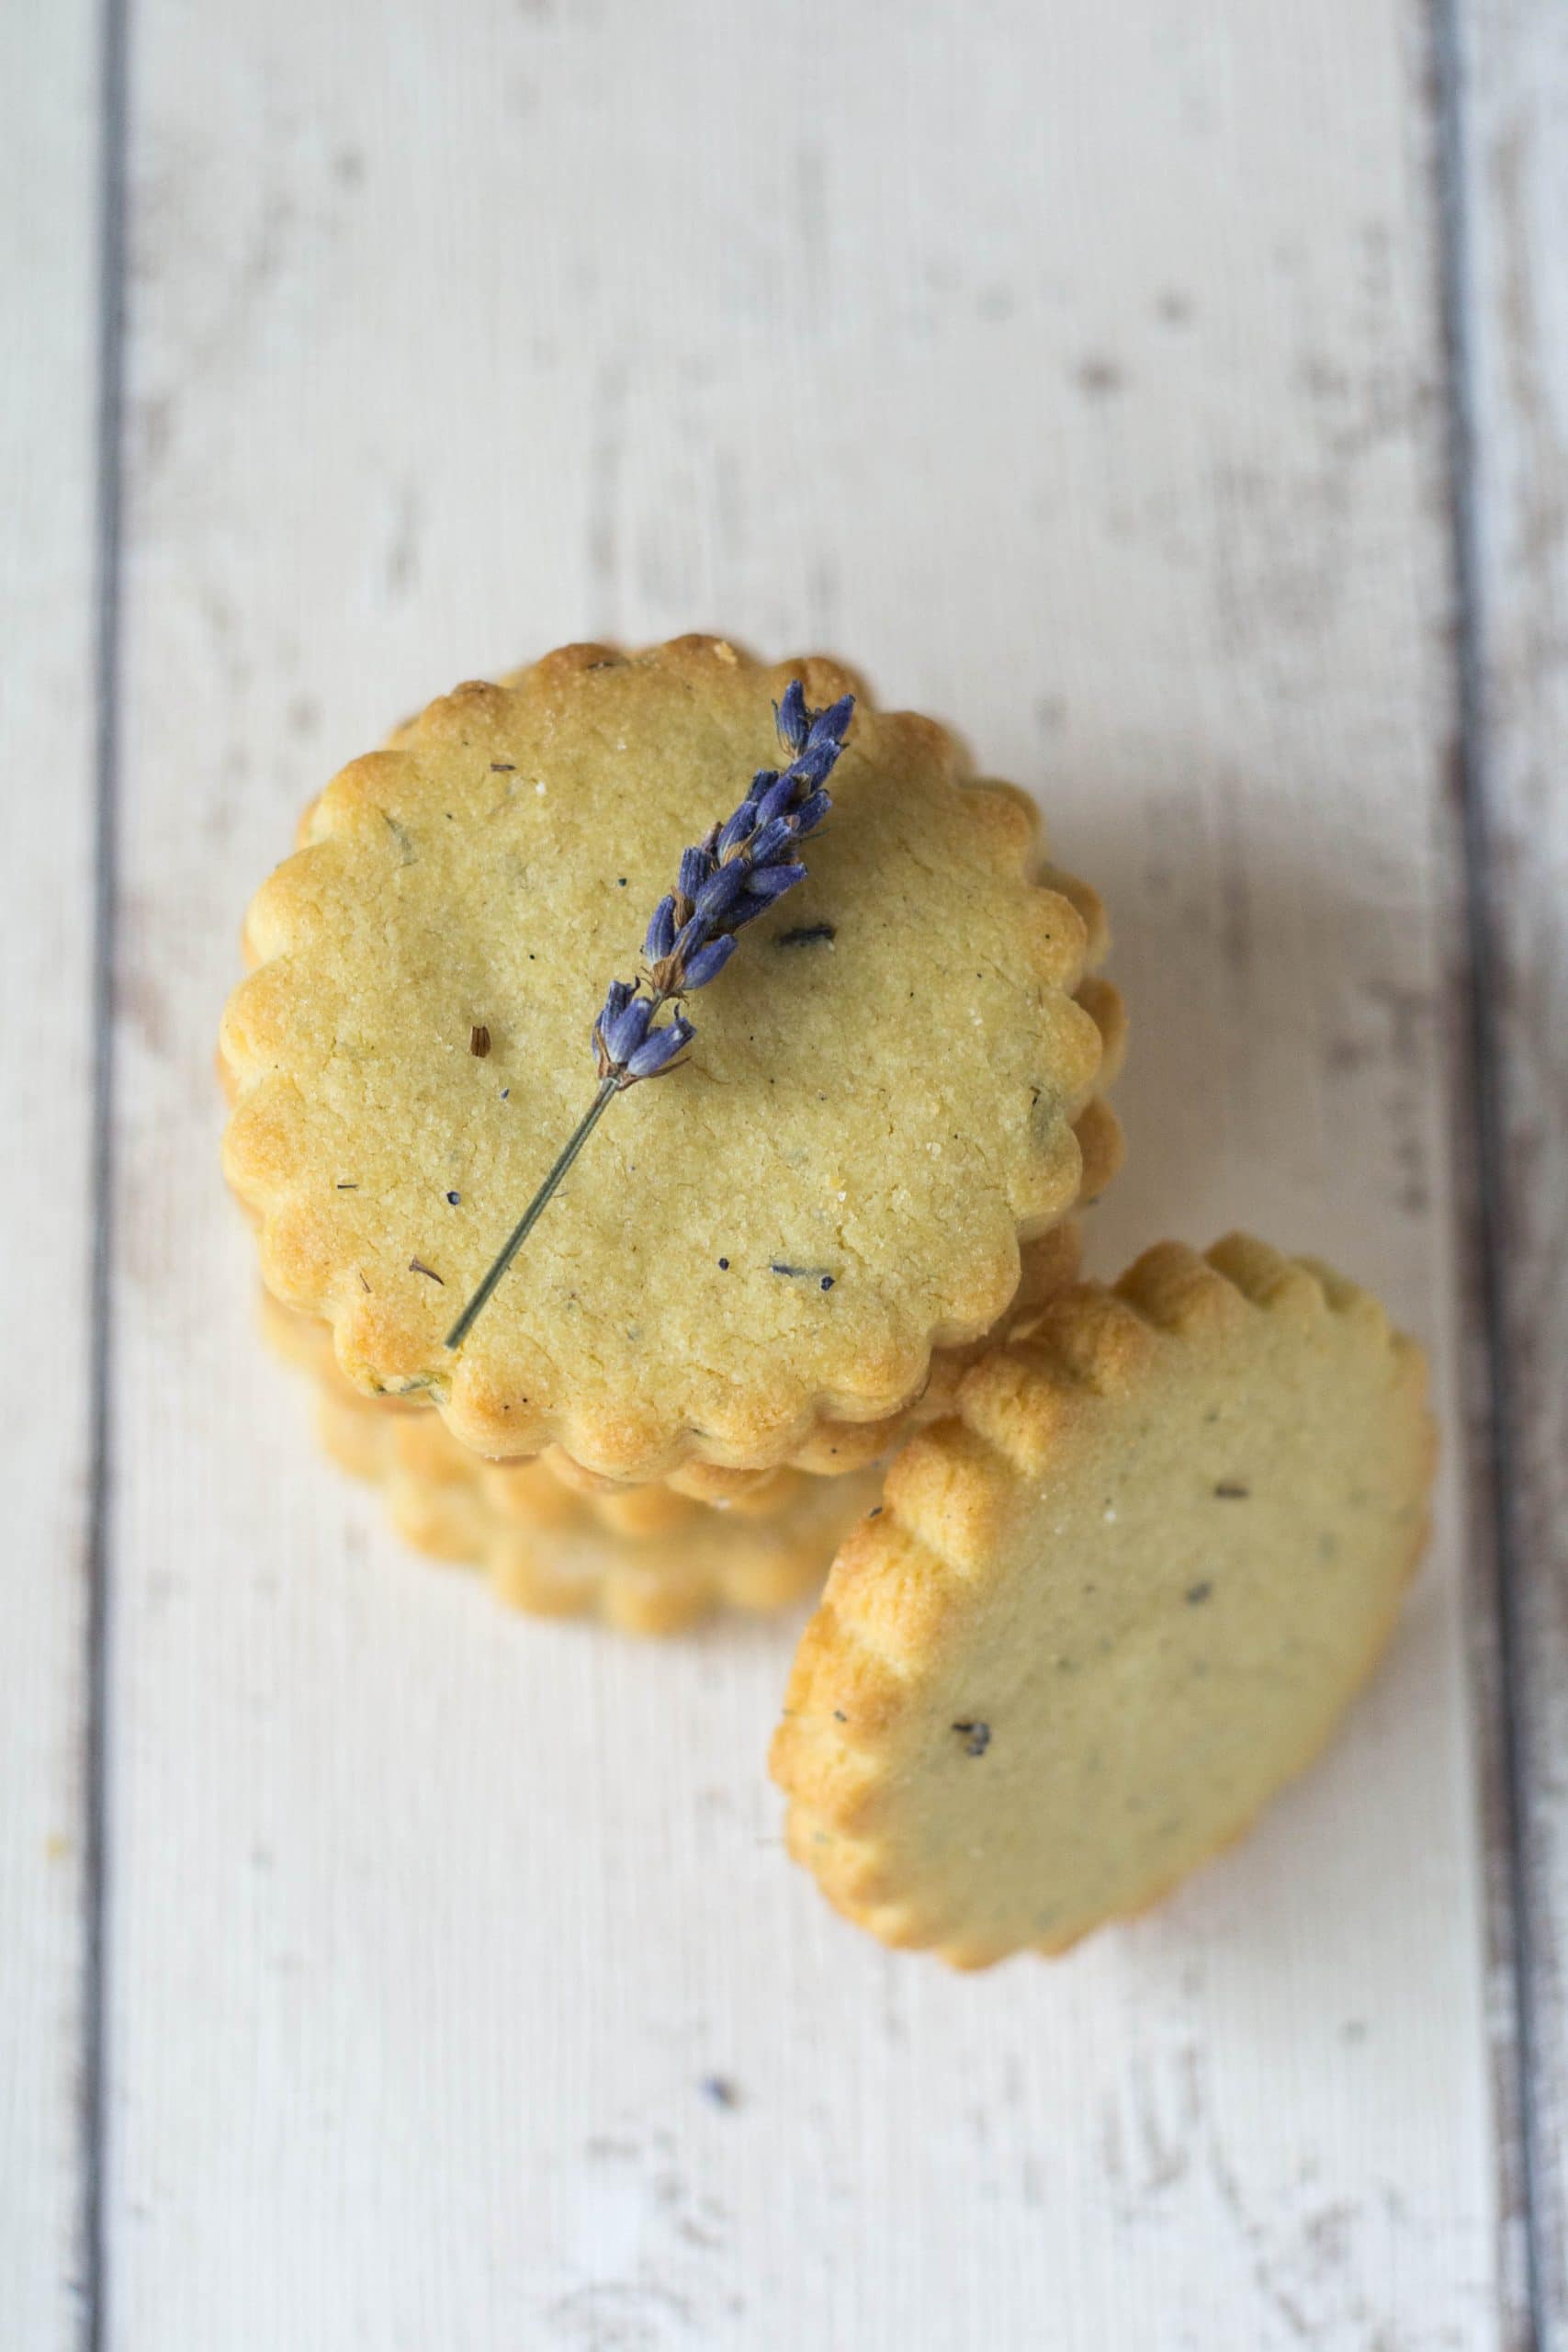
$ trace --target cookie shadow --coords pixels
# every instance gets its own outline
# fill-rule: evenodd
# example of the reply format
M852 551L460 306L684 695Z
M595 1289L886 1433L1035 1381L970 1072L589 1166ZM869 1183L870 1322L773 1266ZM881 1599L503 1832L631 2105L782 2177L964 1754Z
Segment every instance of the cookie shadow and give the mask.
M1251 812L1240 802L1225 832L1189 840L1097 816L1061 829L1055 846L1066 865L1091 876L1110 910L1111 947L1104 967L1130 1010L1127 1065L1111 1092L1127 1137L1124 1166L1088 1219L1089 1272L1112 1280L1140 1250L1168 1238L1202 1248L1238 1225L1293 1253L1321 1254L1381 1291L1400 1320L1419 1332L1432 1328L1435 1274L1443 1259L1448 1121L1442 1029L1445 1003L1429 910L1408 875L1394 888L1321 833L1298 855L1275 837L1272 804Z

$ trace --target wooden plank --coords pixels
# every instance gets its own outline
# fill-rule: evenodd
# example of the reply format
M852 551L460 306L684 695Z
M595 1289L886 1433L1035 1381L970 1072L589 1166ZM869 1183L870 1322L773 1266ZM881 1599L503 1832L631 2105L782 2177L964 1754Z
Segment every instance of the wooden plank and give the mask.
M1562 1013L1568 985L1568 285L1560 260L1568 204L1568 18L1547 0L1467 0L1459 10L1458 165L1467 302L1459 354L1469 400L1474 475L1469 540L1472 643L1478 668L1469 752L1488 854L1486 912L1493 953L1481 1039L1496 1125L1492 1159L1508 1418L1500 1465L1510 1578L1517 1805L1525 1906L1519 1939L1530 2063L1528 2100L1541 2343L1568 2345L1568 1261L1562 1245L1568 1183L1568 1060Z
M0 13L0 772L6 778L6 944L0 974L0 1059L7 1102L0 1130L0 1193L7 1202L11 1238L0 1258L0 1317L27 1356L7 1404L6 1539L0 1554L0 2335L42 2352L75 2342L84 2271L80 2107L85 1976L85 1537L89 1440L90 1142L94 1017L94 425L96 371L98 106L96 10L74 0L27 0Z
M120 2344L588 2346L1004 2344L1491 2346L1506 2340L1459 1539L1461 1454L1449 1453L1437 1551L1391 1665L1331 1758L1253 1841L1157 1916L1068 1962L964 1982L857 1940L783 1861L762 1759L792 1632L730 1629L659 1651L494 1617L479 1596L403 1557L301 1443L301 1408L249 1336L250 1246L213 1185L212 1033L240 909L321 779L423 694L569 636L721 625L762 645L840 644L896 699L958 716L989 766L1040 788L1063 847L1111 896L1138 1029L1124 1099L1134 1157L1096 1238L1103 1266L1168 1229L1203 1239L1242 1219L1374 1279L1431 1345L1450 1419L1457 1330L1442 980L1455 896L1440 813L1451 720L1429 138L1417 12L1404 0L1137 0L953 7L797 0L765 10L470 6L457 41L436 9L141 0L138 39L121 1272L116 1548L121 1584L114 2233Z

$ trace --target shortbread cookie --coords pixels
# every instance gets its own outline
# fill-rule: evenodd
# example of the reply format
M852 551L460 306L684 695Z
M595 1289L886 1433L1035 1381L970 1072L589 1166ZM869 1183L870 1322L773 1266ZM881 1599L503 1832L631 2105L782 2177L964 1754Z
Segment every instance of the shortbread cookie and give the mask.
M557 1445L532 1460L492 1464L492 1492L514 1497L517 1516L557 1523L556 1485L597 1500L596 1517L619 1532L658 1532L679 1522L685 1500L755 1514L770 1511L793 1492L791 1469L742 1471L693 1460L661 1480L630 1483L585 1469ZM1073 1218L1021 1247L1021 1284L995 1331L966 1348L936 1351L923 1393L899 1413L881 1422L819 1422L797 1450L791 1467L819 1476L846 1475L886 1459L908 1436L951 1411L962 1377L976 1361L1040 1306L1077 1280L1082 1260L1082 1228ZM276 1352L373 1417L386 1410L430 1417L428 1396L371 1396L355 1387L339 1367L328 1327L320 1319L285 1306L264 1289L259 1306L262 1331ZM1108 1102L1097 1097L1076 1125L1083 1154L1083 1200L1097 1199L1121 1162L1121 1125ZM374 1435L335 1419L329 1446L344 1467L385 1457ZM1117 990L1102 982L1095 1011L1114 1058L1108 1079L1120 1069L1125 1024ZM447 1434L454 1453L467 1453Z
M816 1475L843 1475L887 1459L914 1432L950 1414L964 1377L976 1361L1077 1280L1083 1261L1081 1227L1072 1219L1036 1241L1023 1246L1021 1282L1006 1316L993 1332L968 1347L934 1353L923 1392L899 1414L879 1423L824 1422L795 1450L795 1464ZM1089 1133L1090 1144L1085 1154L1085 1198L1094 1198L1119 1157L1120 1127L1108 1105L1098 1100L1079 1123L1079 1133Z
M779 1610L819 1588L838 1546L853 1524L875 1505L880 1480L874 1473L829 1482L802 1480L796 1499L762 1519L704 1510L671 1534L627 1542L590 1522L546 1530L517 1525L488 1505L481 1491L430 1488L398 1473L388 1483L389 1513L394 1526L416 1548L482 1567L500 1599L532 1614L594 1614L623 1631L656 1634L676 1633L720 1606L755 1613Z
M420 1396L368 1399L341 1373L332 1343L330 1329L322 1321L283 1306L264 1286L256 1297L257 1326L267 1347L286 1363L358 1403L392 1406L400 1416L426 1410L425 1400Z
M843 1476L887 1459L910 1434L949 1413L964 1374L990 1348L1008 1336L1019 1321L1077 1279L1082 1261L1082 1232L1075 1218L1022 1245L1020 1284L1007 1311L988 1334L966 1347L935 1351L922 1391L897 1414L876 1422L818 1421L790 1455L790 1467L818 1476ZM769 1510L785 1471L742 1471L693 1459L659 1482L707 1503L744 1510ZM1082 1201L1088 1205L1099 1197L1121 1164L1123 1144L1121 1124L1108 1102L1096 1097L1075 1125L1083 1157ZM581 1492L610 1496L633 1491L624 1483L584 1469L559 1447L552 1447L541 1457L561 1480Z
M631 658L602 647L566 648L504 686L474 684L431 706L389 750L354 763L315 804L303 847L261 889L247 926L257 966L229 1004L221 1051L237 1100L225 1148L230 1179L258 1217L265 1279L285 1303L330 1320L340 1362L364 1389L431 1395L462 1442L497 1458L560 1446L592 1471L652 1478L693 1456L746 1470L784 1463L821 1419L886 1419L921 1391L933 1349L966 1346L992 1328L1018 1287L1021 1242L1059 1222L1078 1197L1082 1158L1073 1129L1093 1093L1102 1053L1095 1020L1073 1000L1084 972L1093 896L1040 883L1034 812L1012 791L975 784L954 741L926 718L876 710L847 671L821 658L761 667L718 640L689 638ZM746 933L742 950L702 998L697 1039L684 1067L619 1098L457 1355L444 1338L593 1088L588 1033L609 980L636 972L644 928L681 857L776 755L773 705L796 676L815 707L850 689L861 695L806 882Z
M912 1441L888 1474L883 1509L845 1544L798 1653L772 1765L791 1801L788 1843L840 1909L888 1942L934 1947L957 1965L984 1965L1023 1948L1059 1951L1100 1922L1139 1911L1239 1833L1318 1749L1384 1645L1424 1539L1434 1446L1420 1350L1391 1330L1376 1301L1327 1270L1235 1236L1201 1258L1172 1243L1149 1251L1113 1291L1085 1285L1042 1309L1032 1337L992 1352L962 1384L956 1418Z
M788 1605L819 1587L837 1547L855 1521L876 1504L880 1482L876 1473L825 1481L793 1475L791 1498L763 1517L685 1502L689 1516L660 1532L617 1533L594 1513L593 1499L577 1497L546 1472L551 1517L532 1510L522 1519L497 1497L496 1470L446 1478L423 1476L408 1465L400 1448L412 1417L395 1419L325 1386L317 1393L318 1431L326 1452L344 1467L383 1487L390 1522L404 1542L434 1558L482 1567L501 1599L530 1614L595 1615L624 1631L660 1635L679 1632L721 1606L759 1613ZM504 1465L502 1476L536 1465ZM420 1419L439 1430L436 1416Z
M378 1476L408 1477L431 1489L472 1491L503 1519L519 1527L597 1529L624 1539L663 1537L729 1516L756 1521L773 1516L801 1499L807 1482L803 1473L788 1468L767 1474L739 1497L704 1501L680 1492L663 1481L577 1491L544 1458L514 1463L490 1463L458 1444L434 1411L389 1418L378 1401L339 1390L329 1392L340 1429L344 1412L355 1411L383 1425ZM347 1463L350 1447L339 1442L339 1457Z
M278 1355L308 1372L328 1394L328 1408L317 1419L325 1449L355 1476L379 1476L395 1459L422 1476L479 1475L496 1505L528 1524L561 1524L560 1488L588 1500L592 1517L610 1531L628 1535L668 1532L702 1506L764 1516L795 1498L802 1470L819 1476L847 1475L886 1460L908 1436L951 1411L962 1377L983 1352L1077 1279L1082 1257L1081 1228L1071 1220L1023 1246L1021 1286L995 1333L968 1349L937 1351L924 1394L902 1413L882 1423L821 1423L799 1452L795 1467L747 1473L694 1461L664 1480L628 1484L585 1470L557 1446L531 1461L490 1463L461 1446L424 1398L372 1397L355 1388L339 1368L326 1324L284 1306L264 1290L258 1306L262 1333ZM1110 1170L1104 1147L1095 1141L1085 1154L1085 1189L1096 1193ZM1104 1120L1080 1120L1080 1128L1120 1138L1120 1128L1107 1104L1095 1104ZM389 1415L420 1422L417 1430L393 1431L385 1426Z
M491 1463L462 1447L423 1399L414 1403L368 1396L349 1385L337 1366L325 1326L266 1299L262 1326L279 1351L310 1373L317 1385L317 1430L326 1452L354 1475L381 1479L396 1471L434 1486L476 1486L502 1516L518 1524L544 1528L595 1525L622 1538L664 1535L716 1511L759 1519L779 1510L800 1497L804 1474L789 1468L753 1475L737 1493L698 1498L660 1480L631 1486L572 1476L573 1466L558 1454L518 1462Z
M907 1437L949 1412L963 1374L1021 1317L1077 1279L1082 1259L1081 1228L1073 1218L1021 1245L1021 1281L1008 1309L989 1334L964 1348L937 1350L922 1391L898 1413L879 1421L818 1420L791 1456L792 1466L818 1475L846 1475L887 1458ZM525 1467L529 1475L513 1481L514 1493L540 1498L542 1524L556 1517L547 1482L532 1474L538 1464L576 1493L604 1498L599 1515L606 1525L629 1532L673 1522L678 1514L665 1511L660 1498L665 1488L704 1503L757 1512L772 1510L788 1485L788 1470L735 1468L693 1457L660 1480L631 1482L587 1468L557 1444L525 1464L496 1464L498 1472ZM408 1413L430 1409L429 1395L372 1396L355 1387L338 1365L328 1324L283 1305L263 1288L262 1329L278 1354L363 1402ZM1103 1095L1093 1097L1073 1126L1081 1158L1080 1206L1096 1203L1120 1168L1125 1149L1121 1122ZM1120 990L1102 975L1089 974L1074 994L1095 1021L1102 1037L1101 1084L1113 1084L1124 1062L1128 1021ZM1085 904L1096 954L1102 952L1107 935L1100 904L1084 885L1074 885ZM371 1443L362 1431L351 1441L344 1433L344 1453L365 1454Z
M341 1373L326 1324L285 1306L263 1290L258 1316L264 1336L278 1356L312 1374L337 1408L318 1420L324 1446L353 1475L378 1476L398 1450L381 1423L388 1413L421 1419L422 1430L402 1439L405 1464L423 1442L483 1475L492 1498L520 1519L549 1526L560 1521L558 1487L590 1499L600 1523L622 1534L665 1532L700 1506L765 1515L794 1496L799 1470L820 1476L848 1475L886 1460L909 1435L951 1412L964 1374L993 1345L1077 1279L1082 1259L1082 1230L1072 1219L1022 1248L1021 1285L995 1332L967 1349L937 1351L922 1395L900 1413L881 1423L822 1422L801 1446L791 1468L744 1472L693 1461L663 1480L629 1484L586 1470L557 1446L524 1462L490 1463L461 1447L423 1396L394 1398L366 1396ZM1090 1139L1085 1152L1085 1197L1097 1197L1120 1157L1120 1126L1108 1104L1097 1100L1078 1125Z
M668 1532L710 1507L660 1481L632 1487L575 1477L560 1457L491 1464L462 1448L423 1397L407 1400L369 1396L352 1386L339 1369L326 1325L284 1306L264 1292L260 1317L263 1334L276 1352L309 1374L318 1387L317 1430L325 1450L353 1475L380 1478L396 1467L435 1483L482 1485L495 1507L520 1523L547 1527L583 1522L627 1536ZM781 1507L799 1487L799 1474L784 1471L761 1474L731 1506L756 1516Z
M595 1495L610 1499L666 1489L700 1504L748 1511L772 1509L774 1498L788 1487L794 1473L789 1467L744 1471L695 1460L689 1461L657 1481L628 1482L586 1469L558 1446L550 1446L540 1457L559 1481L579 1493ZM496 1464L498 1470L511 1465Z

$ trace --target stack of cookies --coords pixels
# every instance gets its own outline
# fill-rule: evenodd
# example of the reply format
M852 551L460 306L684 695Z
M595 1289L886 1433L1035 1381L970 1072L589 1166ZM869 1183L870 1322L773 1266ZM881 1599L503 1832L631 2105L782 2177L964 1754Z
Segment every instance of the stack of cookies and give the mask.
M766 1609L828 1584L801 1646L774 1754L795 1849L840 1906L888 1940L931 1944L962 1964L1061 1944L1146 1900L1241 1826L1325 1734L1375 1655L1419 1545L1430 1451L1419 1357L1360 1291L1254 1243L1152 1252L1113 1293L1078 1283L1078 1213L1115 1171L1121 1136L1101 1092L1120 1060L1123 1026L1094 892L1046 862L1033 805L1008 786L976 778L953 736L921 717L876 710L858 678L821 658L761 666L721 640L691 637L641 654L572 646L502 682L458 687L332 782L249 912L246 978L224 1018L228 1176L257 1223L268 1337L310 1375L328 1452L382 1485L396 1527L421 1550L477 1564L518 1607L670 1633L718 1603ZM780 708L852 707L824 822L692 1009L695 1038L655 1080L619 1088L479 1317L448 1344L509 1230L603 1084L605 985L637 980L645 925L689 854L779 762Z

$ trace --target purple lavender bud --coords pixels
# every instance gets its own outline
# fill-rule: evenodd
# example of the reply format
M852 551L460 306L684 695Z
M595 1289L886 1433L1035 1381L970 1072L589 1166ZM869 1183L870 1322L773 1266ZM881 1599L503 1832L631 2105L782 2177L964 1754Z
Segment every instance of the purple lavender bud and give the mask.
M721 831L717 844L717 853L721 860L728 857L750 834L755 824L756 804L750 798L742 803Z
M637 997L624 1005L609 1019L601 1023L604 1048L608 1060L617 1067L628 1064L647 1036L653 1008L649 999Z
M755 814L755 822L758 828L762 828L787 811L796 796L796 781L793 771L784 773L758 800Z
M708 942L712 927L705 918L694 916L677 935L671 960L683 972L690 961Z
M749 861L753 868L764 865L776 859L795 840L795 828L787 817L779 816L761 826L753 837L749 853Z
M830 811L832 805L830 795L825 790L818 789L810 794L787 820L796 837L801 838L812 832L823 820Z
M678 877L678 890L681 895L694 901L713 870L713 858L706 849L699 846L686 849L682 854Z
M775 724L781 741L792 753L797 753L807 742L810 723L810 714L807 707L803 684L798 680L791 680L775 709Z
M814 788L825 783L839 758L840 747L829 740L811 742L792 765L788 773L793 782L807 788Z
M726 933L699 947L683 964L682 985L688 990L701 989L716 977L736 949L737 942L732 933Z
M690 1042L694 1034L694 1026L681 1015L677 1013L670 1023L649 1033L644 1041L626 1059L626 1081L629 1083L656 1075L667 1067Z
M737 933L751 922L767 912L771 900L748 894L743 895L729 919L729 930L731 933ZM771 872L778 869L766 869Z
M649 923L645 940L644 954L649 962L657 962L668 955L673 944L676 932L674 898L667 895L660 903Z
M711 925L720 922L739 895L746 877L746 866L737 860L719 866L697 893L695 902L696 918Z
M855 696L851 693L812 718L807 741L813 746L825 740L832 742L836 748L840 748L854 711Z
M610 983L604 1007L594 1022L592 1034L596 1038L615 1021L635 994L635 986L617 979Z
M747 877L746 895L767 905L806 877L807 868L802 864L774 865L756 869Z

